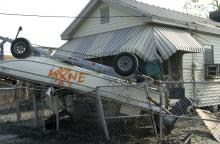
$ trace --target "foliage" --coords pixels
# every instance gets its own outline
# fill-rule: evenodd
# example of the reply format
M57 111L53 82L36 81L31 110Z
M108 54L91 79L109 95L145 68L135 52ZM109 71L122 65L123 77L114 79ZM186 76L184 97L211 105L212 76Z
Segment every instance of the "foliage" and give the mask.
M187 0L185 3L184 7L183 8L186 13L197 16L208 17L208 14L209 12L214 10L215 11L219 11L220 13L220 0Z
M185 3L183 8L185 13L192 15L198 16L201 17L207 17L207 9L206 5L203 0L187 0L186 3Z
M220 4L218 0L212 0L212 5L215 11L220 11Z

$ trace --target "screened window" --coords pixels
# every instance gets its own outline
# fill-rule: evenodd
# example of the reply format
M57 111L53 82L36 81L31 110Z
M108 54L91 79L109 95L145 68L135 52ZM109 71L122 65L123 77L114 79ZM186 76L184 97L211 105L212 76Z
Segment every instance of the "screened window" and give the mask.
M205 45L204 48L205 52L204 50L204 60L205 64L214 64L214 59L213 46L207 45Z

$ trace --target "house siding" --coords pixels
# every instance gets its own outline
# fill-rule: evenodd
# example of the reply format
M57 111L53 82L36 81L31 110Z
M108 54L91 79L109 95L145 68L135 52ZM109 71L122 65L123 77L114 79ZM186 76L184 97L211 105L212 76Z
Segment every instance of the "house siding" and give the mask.
M220 86L212 82L215 80L211 80L209 84L199 83L197 82L203 81L208 81L204 79L204 51L199 53L189 54L183 54L182 66L183 78L185 90L185 96L193 98L195 95L198 99L198 106L204 106L215 105L220 104ZM141 18L129 17L131 15L121 10L117 7L112 6L105 3L101 3L92 14L88 16L92 18L87 18L74 33L71 37L76 38L97 34L115 30L141 25L145 25L145 22L140 19ZM214 63L220 63L220 38L217 36L209 34L195 33L193 36L202 44L212 46L213 44L214 50ZM100 17L100 9L104 8L109 6L109 23L101 24ZM195 71L195 79L196 85L193 84L192 71L192 63L196 64ZM113 17L115 16L129 16L127 17Z
M220 64L220 37L218 36L208 34L204 34L198 33L195 37L201 44L206 45L213 46L214 52L214 63Z
M218 79L214 80L207 80L203 78L205 78L204 57L204 52L199 52L201 53L191 54L185 54L183 57L183 78L184 82L193 82L192 75L192 68L193 60L196 65L195 75L195 79L196 83L194 88L193 83L184 83L185 91L186 96L189 97L193 98L193 96L196 96L198 104L198 106L202 106L219 105L220 103L220 85L214 82L219 80ZM204 34L199 34L199 33L194 36L201 44L203 44L205 48L206 46L211 47L213 44L214 50L214 63L220 63L220 59L219 54L220 56L220 38L216 36L212 35ZM209 83L199 83L200 81L204 81Z
M132 16L116 8L105 3L102 3L90 16L90 17L94 17L92 18L87 18L80 27L74 34L72 37L73 38L85 36L95 34L109 31L114 30L130 27L135 26L142 25L145 23L140 20L140 19L133 17L113 17L116 16ZM100 9L105 7L109 7L109 14L110 20L109 18L109 23L103 24L101 24L100 19ZM97 18L93 18L95 17L97 17Z

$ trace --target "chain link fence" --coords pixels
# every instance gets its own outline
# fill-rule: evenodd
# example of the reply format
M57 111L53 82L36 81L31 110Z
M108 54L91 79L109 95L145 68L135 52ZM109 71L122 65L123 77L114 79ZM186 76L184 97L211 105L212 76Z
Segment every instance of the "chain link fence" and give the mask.
M106 138L110 140L113 143L156 143L158 136L158 128L155 122L159 120L155 116L155 112L151 108L156 107L153 103L148 100L148 95L146 91L145 95L145 101L141 101L137 99L129 97L125 94L128 90L136 86L132 85L119 85L115 86L98 87L97 92L98 107L100 115L100 119L105 132ZM113 92L115 88L121 90L114 93L115 98L109 98L104 96L103 91L111 91ZM136 106L139 105L145 105L148 109L141 107ZM140 85L141 86L146 88L144 84Z
M36 128L43 130L42 132L50 130L54 130L60 133L66 133L80 137L85 141L89 140L94 141L94 136L97 142L104 137L112 143L188 143L218 143L219 139L219 121L220 123L219 102L220 97L218 91L220 86L218 82L182 82L167 81L154 84L153 88L155 88L158 98L154 98L156 95L152 93L151 84L125 85L114 85L102 87L98 87L97 90L90 93L82 93L71 91L63 90L50 96L46 95L45 87L32 84L1 85L0 94L0 123L12 126ZM137 86L142 87L144 91L142 101L137 94L132 97L125 95ZM106 97L106 91L111 92L111 97ZM47 100L49 97L52 101Z
M216 144L220 142L219 140L220 136L219 134L220 126L220 116L218 111L219 109L220 97L219 93L220 87L219 82L210 81L194 82L179 82L169 81L165 82L162 82L161 86L163 87L163 92L167 96L161 99L166 101L166 107L162 107L168 110L168 113L161 110L160 115L161 120L160 133L160 140L167 143L182 143L186 142L191 143L209 143Z
M160 82L157 87L160 92L161 99L156 105L160 110L158 111L149 107L146 109L132 105L132 101L135 103L140 102L120 94L116 94L114 100L103 96L101 91L110 90L115 86L103 87L98 88L98 103L100 100L99 111L101 117L103 129L107 139L113 142L119 141L123 143L199 143L219 143L220 118L219 107L219 102L220 96L218 91L220 82L209 82L205 81L201 82L183 82L167 81L165 82ZM146 92L146 104L154 105L156 101L152 101L151 94ZM128 89L133 85L128 85L126 86L116 86L120 89L126 90L124 87ZM125 98L127 102L120 100Z
M12 84L1 84L0 93L1 104L0 105L0 123L12 126L24 127L43 128L44 126L44 106L42 93L42 89L38 89L34 87L26 87L25 85L20 83L16 85Z

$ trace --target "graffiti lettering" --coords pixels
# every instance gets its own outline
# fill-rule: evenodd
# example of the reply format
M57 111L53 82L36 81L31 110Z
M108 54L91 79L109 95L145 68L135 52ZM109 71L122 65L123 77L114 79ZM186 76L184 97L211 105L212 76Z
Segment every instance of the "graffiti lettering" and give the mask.
M81 73L83 72L79 73L79 78L77 83L79 84L84 82L84 81L86 74L87 73Z
M61 86L64 86L65 81L69 87L70 87L73 82L75 82L79 85L83 83L85 80L87 74L86 73L74 71L68 68L65 68L61 67L56 70L51 70L48 72L48 76L55 79L55 83Z

